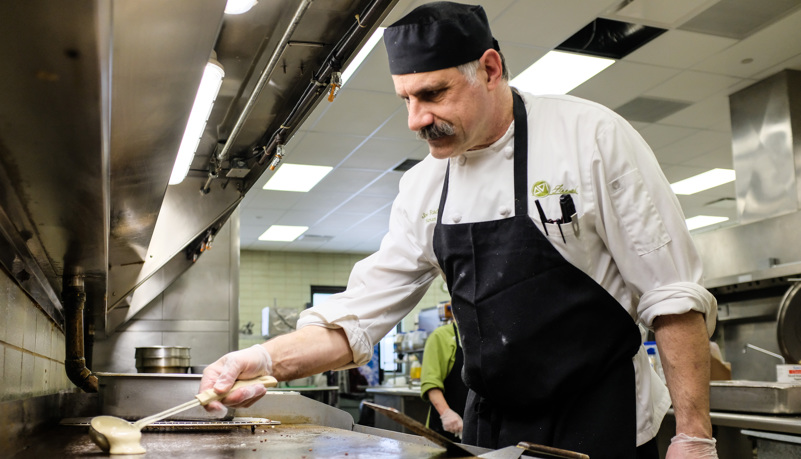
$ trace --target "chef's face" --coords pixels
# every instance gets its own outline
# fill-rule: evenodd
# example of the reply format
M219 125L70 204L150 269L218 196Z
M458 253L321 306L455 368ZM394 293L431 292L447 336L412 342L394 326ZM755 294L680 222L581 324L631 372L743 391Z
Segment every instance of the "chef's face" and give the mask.
M408 111L408 123L409 129L418 133L418 137L427 141L432 156L441 159L458 155L468 150L480 148L489 145L493 139L489 138L486 118L489 96L484 77L486 73L480 65L477 74L477 83L471 83L455 68L413 74L393 75L393 80L396 92L406 103Z

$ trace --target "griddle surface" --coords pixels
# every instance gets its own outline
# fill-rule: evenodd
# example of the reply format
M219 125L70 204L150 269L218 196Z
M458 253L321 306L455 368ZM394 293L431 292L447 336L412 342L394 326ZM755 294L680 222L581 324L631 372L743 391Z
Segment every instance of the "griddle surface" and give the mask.
M285 425L257 427L253 433L250 428L241 428L224 431L176 432L143 432L142 445L147 451L146 455L126 456L111 456L101 451L90 439L85 428L70 426L57 426L48 431L30 438L26 449L15 456L19 458L38 457L104 457L127 458L168 457L213 458L303 458L307 459L320 458L445 458L443 449L400 441L336 428L304 424L283 424Z

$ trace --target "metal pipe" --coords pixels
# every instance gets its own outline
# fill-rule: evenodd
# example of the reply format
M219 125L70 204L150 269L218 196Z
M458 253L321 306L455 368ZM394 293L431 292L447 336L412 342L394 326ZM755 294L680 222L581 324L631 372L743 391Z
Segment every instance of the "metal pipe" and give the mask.
M98 392L98 378L87 368L84 352L84 312L86 297L82 278L76 276L65 281L62 296L64 302L65 318L65 335L66 346L65 369L68 377L74 384L86 392Z
M282 54L289 45L290 38L297 27L302 17L311 4L313 0L302 0L295 13L290 24L287 28L270 60L260 75L253 91L247 101L223 147L217 155L217 167L221 167L223 161L227 156L243 126L256 104L258 97L270 78L279 61ZM202 189L206 193L213 178L210 175Z
M368 6L364 12L354 23L351 28L334 48L297 103L280 127L271 137L264 148L265 153L259 160L259 164L263 164L272 150L280 143L280 139L286 137L285 132L292 127L297 127L295 121L306 112L307 107L319 96L322 91L319 82L326 81L332 72L341 70L345 56L349 55L358 44L367 35L367 31L371 30L373 25L381 18L381 14L388 10L398 0L376 0Z

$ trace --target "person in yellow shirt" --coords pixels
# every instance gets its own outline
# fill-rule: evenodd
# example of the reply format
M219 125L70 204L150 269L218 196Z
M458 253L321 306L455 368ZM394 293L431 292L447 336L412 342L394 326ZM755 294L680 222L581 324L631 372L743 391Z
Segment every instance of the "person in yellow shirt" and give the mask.
M450 302L437 305L441 320L446 323L434 330L427 339L423 356L421 382L421 390L422 398L431 404L427 423L428 427L454 441L460 441L463 423L462 419L464 412L468 390L461 377L461 372L463 364L463 353L460 343L458 329L452 315Z

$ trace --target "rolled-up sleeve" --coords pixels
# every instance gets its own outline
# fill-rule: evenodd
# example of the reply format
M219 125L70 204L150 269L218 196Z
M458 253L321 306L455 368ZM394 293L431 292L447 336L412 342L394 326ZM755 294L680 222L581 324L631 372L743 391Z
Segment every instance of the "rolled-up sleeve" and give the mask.
M394 202L390 217L389 231L382 241L378 251L355 265L351 273L346 291L332 296L324 304L302 311L297 328L312 325L344 329L353 353L353 362L345 368L363 365L371 359L374 345L393 327L419 303L433 280L439 275L439 268L432 263L426 247L431 245L425 239L430 237L427 231L411 221L402 203L414 198L408 190L404 194L404 184L402 179L401 192Z
M714 330L717 312L716 300L702 285L702 263L689 232L679 203L648 145L633 128L622 120L613 119L611 123L596 136L598 150L593 162L593 186L597 195L599 233L605 241L615 265L626 285L634 294L631 304L636 305L636 311L632 311L646 328L651 328L656 316L697 311L704 314L709 335Z

